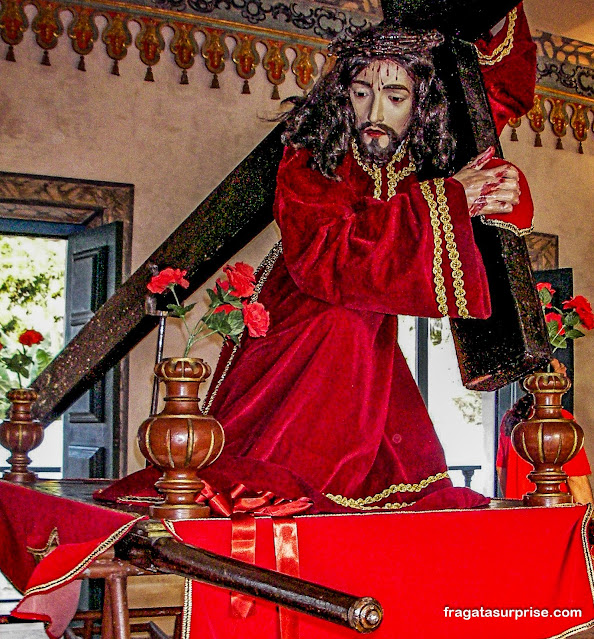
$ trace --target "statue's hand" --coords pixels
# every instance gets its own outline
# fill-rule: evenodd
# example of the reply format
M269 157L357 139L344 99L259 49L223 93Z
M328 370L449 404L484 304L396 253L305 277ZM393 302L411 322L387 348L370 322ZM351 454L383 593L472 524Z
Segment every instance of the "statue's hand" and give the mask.
M508 213L512 211L514 206L518 204L520 197L519 174L516 168L511 165L504 165L492 168L484 168L494 154L494 149L491 147L479 155L452 177L461 183L465 191L470 216Z

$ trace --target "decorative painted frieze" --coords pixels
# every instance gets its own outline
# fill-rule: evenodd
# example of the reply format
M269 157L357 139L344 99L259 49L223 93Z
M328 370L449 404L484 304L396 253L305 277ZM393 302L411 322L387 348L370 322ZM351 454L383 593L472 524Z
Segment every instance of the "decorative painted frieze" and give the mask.
M242 93L250 93L249 82L261 65L272 87L271 99L279 99L279 87L291 72L298 87L305 91L310 89L318 75L329 69L333 61L327 52L328 39L381 19L379 0L331 0L303 5L291 3L290 8L281 3L264 3L259 0L135 0L135 5L112 0L0 0L0 37L7 46L5 60L16 62L15 50L30 27L42 52L41 64L50 65L50 52L66 32L74 51L80 56L78 68L85 72L85 57L91 53L99 39L104 44L107 55L113 60L112 73L119 76L119 66L133 45L146 69L144 80L154 82L153 69L164 55L170 55L181 71L180 84L188 84L188 71L199 58L212 76L211 88L219 88L221 73L233 68L243 81ZM556 148L563 149L566 136L571 131L578 152L583 154L583 145L594 125L594 46L538 31L534 37L538 52L537 87L533 106L526 117L510 120L511 140L518 140L518 130L524 119L534 134L534 146L542 146L542 135L548 128L556 139ZM221 18L223 7L242 13L241 21L230 22ZM163 30L166 26L173 30L168 52ZM24 8L32 5L36 12L30 23ZM141 27L134 40L130 28L131 21ZM273 16L278 29L269 29L267 16ZM108 21L99 31L97 19L100 15ZM322 69L315 58L320 55L325 59Z

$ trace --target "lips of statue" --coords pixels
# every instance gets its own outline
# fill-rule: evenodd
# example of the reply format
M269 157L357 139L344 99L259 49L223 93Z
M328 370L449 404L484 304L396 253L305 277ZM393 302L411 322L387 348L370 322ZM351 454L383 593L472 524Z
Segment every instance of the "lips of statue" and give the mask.
M361 149L369 159L381 165L390 160L397 147L407 134L412 115L414 82L408 73L396 62L389 60L378 60L373 62L359 73L353 80L349 88L349 95L354 111Z

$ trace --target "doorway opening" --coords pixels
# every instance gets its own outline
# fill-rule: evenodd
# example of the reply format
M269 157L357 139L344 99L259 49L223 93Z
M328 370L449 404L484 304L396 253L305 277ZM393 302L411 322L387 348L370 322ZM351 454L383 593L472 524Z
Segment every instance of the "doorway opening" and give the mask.
M67 240L59 238L34 237L21 235L0 235L0 345L0 419L5 419L9 405L5 394L12 388L29 386L43 367L64 347L65 274ZM62 478L62 419L49 425L45 430L44 439L40 446L31 453L32 470L44 478ZM43 336L43 341L33 346L20 345L18 337L28 330L35 330ZM20 372L11 370L10 362L21 354L25 354L32 360ZM3 472L8 466L9 451L0 447L0 468Z

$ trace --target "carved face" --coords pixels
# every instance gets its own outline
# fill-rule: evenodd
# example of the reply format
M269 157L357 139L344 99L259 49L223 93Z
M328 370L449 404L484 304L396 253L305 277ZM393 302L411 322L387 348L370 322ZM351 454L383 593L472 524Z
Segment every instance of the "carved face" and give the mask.
M372 160L382 163L389 161L397 147L407 134L413 109L414 81L406 71L395 61L387 60L377 60L361 71L353 80L349 89L349 95L355 114L357 129L359 133L359 146Z

